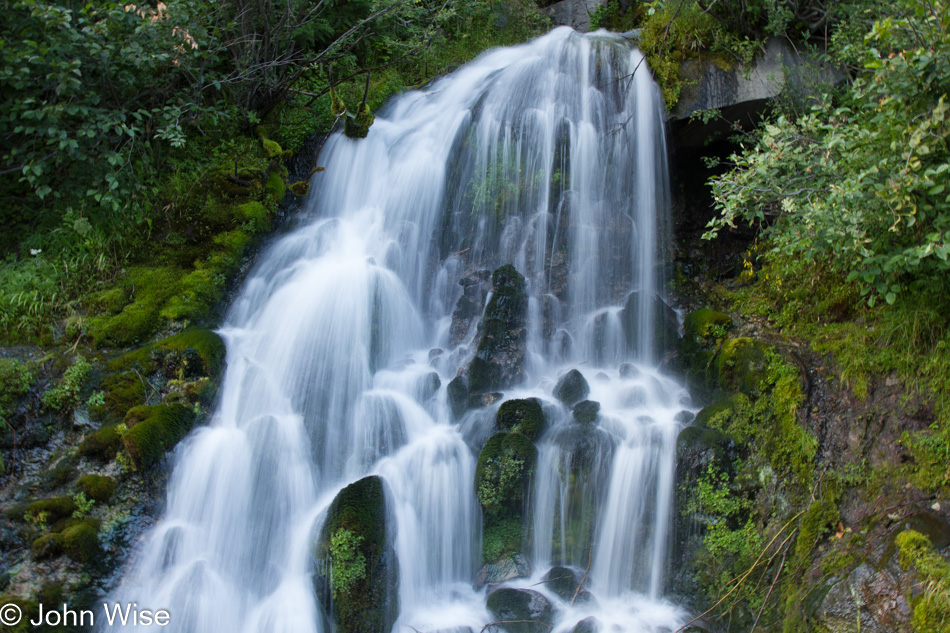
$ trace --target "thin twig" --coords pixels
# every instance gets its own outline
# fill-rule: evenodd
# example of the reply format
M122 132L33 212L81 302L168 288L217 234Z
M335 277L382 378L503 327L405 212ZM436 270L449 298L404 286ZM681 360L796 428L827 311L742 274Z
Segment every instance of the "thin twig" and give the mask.
M779 565L775 576L765 598L752 626L749 633L753 633L764 611L768 601L772 593L783 570L789 547L786 547L784 551L782 560Z
M592 541L589 552L588 563L583 576L580 581L575 591L570 604L573 605L588 575L591 566L592 556L593 543Z

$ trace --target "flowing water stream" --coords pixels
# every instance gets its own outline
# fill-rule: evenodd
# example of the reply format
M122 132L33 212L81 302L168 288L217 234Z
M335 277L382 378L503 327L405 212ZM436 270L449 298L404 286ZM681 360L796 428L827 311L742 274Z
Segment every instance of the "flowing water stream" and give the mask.
M546 593L558 609L554 632L567 632L592 613L609 630L655 633L674 630L688 619L682 610L662 598L672 506L675 437L689 399L682 385L659 371L654 302L644 299L623 310L630 292L650 298L661 291L669 237L663 105L640 53L619 38L605 33L581 36L563 27L527 45L492 51L424 90L397 97L378 117L364 141L333 135L326 144L300 226L265 251L232 307L221 331L227 342L227 369L212 423L195 431L176 452L164 516L145 538L113 599L171 611L175 630L184 633L316 633L324 630L312 583L312 545L328 506L340 488L372 472L385 480L400 577L398 631L474 630L491 621L483 590L473 590L473 578L481 563L481 512L472 483L479 449L491 432L497 402L454 419L445 386L469 360L477 342L474 324L460 334L451 322L463 274L511 263L528 281L526 378L504 398L537 397L543 401L550 428L536 441L539 450L525 551L535 572L511 584ZM601 408L597 423L582 433L568 411L550 394L560 373L579 368ZM590 570L585 584L595 599L572 607L535 583L555 563Z

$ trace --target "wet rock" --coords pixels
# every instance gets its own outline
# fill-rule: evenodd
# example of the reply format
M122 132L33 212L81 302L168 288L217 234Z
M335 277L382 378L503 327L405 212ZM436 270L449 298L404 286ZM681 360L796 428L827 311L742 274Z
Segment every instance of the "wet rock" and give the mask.
M472 270L465 275L457 282L463 287L463 294L456 303L449 331L452 348L463 342L471 330L473 321L481 315L484 308L487 295L491 287L489 282L491 274L489 270ZM430 351L430 361L433 356Z
M567 602L571 601L579 584L579 579L575 571L567 567L559 566L555 566L548 571L541 580L549 590L563 600Z
M676 314L661 298L654 294L645 299L640 291L634 291L628 295L627 300L620 316L624 331L628 350L634 351L638 350L638 345L640 325L641 302L645 300L649 302L647 313L652 318L653 330L651 339L649 343L652 347L653 357L659 358L676 347L679 338L678 333L678 322Z
M558 380L554 389L553 395L559 400L567 406L571 406L584 399L589 395L590 391L587 381L579 371L575 369L571 369Z
M536 398L520 399L503 402L498 411L496 418L496 428L500 431L519 433L533 441L542 433L546 426L546 421L540 400Z
M526 351L526 320L527 300L525 279L512 265L499 267L492 275L493 293L478 327L479 341L475 355L467 367L449 386L449 398L454 413L457 418L467 409L490 405L497 398L484 399L483 394L493 394L517 384L524 379L524 362Z
M497 623L500 629L509 633L542 633L551 630L549 625L553 622L554 611L550 602L539 592L527 589L502 588L495 591L489 595L487 602L488 609Z
M191 430L195 416L194 410L181 404L142 406L131 409L126 415L124 423L129 429L121 438L123 447L138 468L144 469L153 466Z
M441 357L445 352L440 348L434 348L429 351L428 355L428 359L430 363L436 359Z
M388 523L388 516L383 480L377 476L369 476L349 485L340 492L329 507L326 520L314 548L314 557L317 563L314 578L315 591L326 613L332 614L338 633L376 633L392 629L399 611L398 592L398 564ZM330 569L348 567L349 583L331 582ZM347 546L334 551L333 540L344 541Z
M572 633L598 633L602 627L600 622L595 616L590 616L578 622L572 630Z
M496 584L519 578L525 578L530 576L531 572L530 564L522 554L518 553L511 555L505 556L493 562L484 564L475 577L474 589L479 590L487 584Z
M858 566L828 590L818 609L817 620L827 631L855 631L855 625L860 620L862 633L911 633L910 621L911 609L906 597L911 594L915 578L892 563L879 570L866 561Z
M590 424L595 422L599 413L601 407L600 402L585 400L575 405L572 414L576 422L583 424Z
M418 386L418 395L420 401L424 401L434 396L441 386L441 380L436 372L430 372L422 378Z
M622 363L619 368L619 373L620 377L625 378L635 378L639 376L641 372L637 367L630 363Z

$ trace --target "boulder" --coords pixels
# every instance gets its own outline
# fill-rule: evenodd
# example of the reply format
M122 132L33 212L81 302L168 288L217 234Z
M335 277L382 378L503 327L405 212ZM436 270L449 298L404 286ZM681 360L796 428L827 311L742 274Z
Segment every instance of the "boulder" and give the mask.
M576 404L572 412L573 417L579 424L590 424L595 422L599 413L601 406L599 402L586 400Z
M583 375L576 369L572 369L559 378L553 391L553 395L564 404L569 407L587 398L590 392L589 386Z
M331 504L313 552L316 563L314 582L316 594L326 613L331 614L338 633L377 633L391 630L399 613L398 586L398 565L389 524L383 479L377 476L370 476L344 487Z
M639 352L640 320L641 311L645 309L641 304L644 299L648 302L646 309L647 316L651 319L653 330L651 338L648 342L651 348L651 357L656 358L661 358L668 352L675 349L679 336L677 314L659 296L652 294L645 299L640 291L634 291L629 294L624 307L620 314L628 351Z
M546 421L540 400L536 398L509 400L502 403L496 417L496 428L500 431L518 433L533 441L542 433L546 425Z
M550 602L539 592L527 589L502 588L495 591L489 595L487 602L488 609L500 628L508 633L545 633L551 630L549 625L553 622L554 611Z
M515 433L498 433L489 438L479 456L475 474L475 488L476 496L483 509L484 522L483 537L483 556L487 562L518 551L524 539L524 511L531 492L531 482L537 459L537 449L525 436Z
M474 586L477 591L488 584L499 584L513 579L530 577L531 571L531 566L525 557L519 553L504 556L493 562L487 563L476 573Z

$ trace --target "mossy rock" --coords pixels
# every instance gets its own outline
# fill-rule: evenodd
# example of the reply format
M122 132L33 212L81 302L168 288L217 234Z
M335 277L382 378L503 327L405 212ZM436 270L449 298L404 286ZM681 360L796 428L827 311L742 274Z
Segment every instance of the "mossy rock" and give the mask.
M277 158L283 156L283 150L278 142L262 136L261 141L262 145L266 153L269 158Z
M752 395L758 394L761 382L769 363L765 352L772 346L759 341L744 337L726 340L714 362L715 378L717 386L730 392L740 392Z
M50 533L39 537L32 542L31 547L31 557L35 560L43 560L56 557L62 553L62 545L59 533Z
M597 419L601 406L599 402L588 400L583 400L574 406L572 413L574 420L581 424L593 424Z
M19 610L22 616L16 624L8 625L3 625L1 630L5 633L31 633L42 629L30 625L30 620L35 620L39 615L39 603L35 601L21 598L9 595L2 595L0 598L0 606L5 605L15 605Z
M518 433L533 441L546 429L546 421L540 400L535 398L504 401L496 414L496 428L500 431Z
M384 483L379 476L369 476L345 487L332 502L315 548L314 554L319 564L314 580L316 593L325 609L336 621L336 630L342 633L376 633L392 629L399 611L398 592L398 567L388 521ZM365 572L350 579L352 584L343 591L334 591L328 572L332 567L331 536L345 529L356 541L353 555L362 557L365 562Z
M462 417L467 408L469 391L465 378L461 375L455 377L447 386L447 394L451 410L456 418Z
M121 445L122 440L118 425L103 426L93 434L83 439L80 443L78 449L78 454L84 457L99 459L105 461L110 461L114 459Z
M127 274L131 282L131 295L128 303L121 312L113 316L107 315L91 318L87 330L96 347L112 346L117 347L125 347L143 342L149 338L158 326L161 318L160 312L164 303L177 291L182 272L179 268L172 267L133 267L128 269Z
M528 438L520 434L502 432L494 435L487 441L479 456L475 474L476 494L487 515L521 514L525 503L530 493L530 481L533 474L537 458L537 450Z
M98 538L98 522L91 520L87 520L66 528L59 535L63 552L74 561L86 564L93 563L102 556L102 550Z
M183 375L187 377L210 376L214 377L220 374L222 369L226 352L226 347L221 337L209 329L201 327L191 327L176 335L162 340L151 346L153 356L161 362L167 362L171 360L180 361Z
M63 496L35 501L28 504L23 514L34 517L39 517L45 514L47 524L52 523L71 516L76 511L77 507L72 498Z
M101 385L104 396L102 405L91 407L89 412L93 419L109 424L115 424L121 421L130 408L144 403L146 399L146 393L143 381L135 372L128 371L107 376L103 381Z
M554 610L550 602L541 593L528 589L520 589L504 587L493 592L488 596L487 607L495 620L504 624L497 625L508 633L546 633L550 631L554 616Z
M483 527L482 540L482 554L484 563L496 563L502 559L513 556L520 552L525 539L525 532L523 520L520 514L514 517L486 517Z
M192 427L195 415L194 410L179 404L136 407L129 411L125 422L129 429L122 437L122 443L125 450L137 467L148 468L159 462L166 452L172 448L185 437Z
M295 196L305 196L309 191L310 182L305 180L303 181L297 181L288 186L290 190Z
M590 392L589 386L583 375L576 369L572 369L559 378L554 388L553 395L564 404L569 407L587 398Z
M87 499L91 499L99 503L105 503L113 496L115 489L115 482L111 477L93 474L88 474L79 478L77 482L77 489L85 495Z
M726 332L732 329L733 321L727 314L707 308L703 308L687 314L684 320L684 341L694 345L707 347L718 338L724 338L721 336L716 337L717 329L721 332Z

